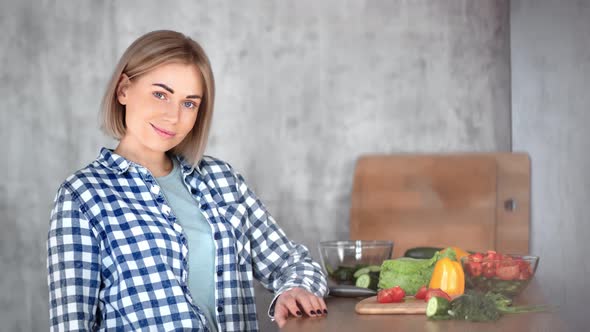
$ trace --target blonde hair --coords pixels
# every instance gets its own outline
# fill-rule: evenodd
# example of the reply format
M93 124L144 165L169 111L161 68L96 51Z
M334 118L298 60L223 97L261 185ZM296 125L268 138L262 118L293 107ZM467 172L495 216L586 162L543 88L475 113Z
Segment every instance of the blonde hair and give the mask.
M174 62L180 62L184 64L194 64L199 70L204 87L203 95L195 125L186 138L169 152L173 154L182 156L188 162L195 166L199 163L203 155L206 145L213 115L215 87L213 74L209 60L202 47L192 39L178 32L166 30L158 30L146 34L140 37L129 46L120 59L108 84L102 101L101 114L101 129L108 135L119 140L126 134L125 113L125 106L119 103L117 97L117 88L122 74L126 74L131 80L163 64Z

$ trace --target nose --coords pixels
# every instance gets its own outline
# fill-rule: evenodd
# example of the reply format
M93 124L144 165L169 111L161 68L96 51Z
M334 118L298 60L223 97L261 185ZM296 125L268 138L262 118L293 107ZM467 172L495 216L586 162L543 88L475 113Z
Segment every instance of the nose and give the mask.
M179 120L181 108L172 103L171 102L168 106L163 109L164 113L163 116L165 120L169 122L174 124L178 122Z

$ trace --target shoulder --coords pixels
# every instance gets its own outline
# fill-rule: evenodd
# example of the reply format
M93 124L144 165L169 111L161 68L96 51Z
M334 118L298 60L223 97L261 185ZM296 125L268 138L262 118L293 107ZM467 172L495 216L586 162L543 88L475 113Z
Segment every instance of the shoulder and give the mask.
M97 161L96 160L75 172L66 178L61 184L58 190L58 195L62 194L62 195L66 194L75 197L81 197L83 201L89 198L87 193L91 191L95 192L100 189L105 187L106 184L114 181L118 175L115 171L106 167Z
M201 172L205 175L209 175L215 177L234 177L238 174L231 165L227 162L218 158L207 155L204 155L199 164L199 168Z

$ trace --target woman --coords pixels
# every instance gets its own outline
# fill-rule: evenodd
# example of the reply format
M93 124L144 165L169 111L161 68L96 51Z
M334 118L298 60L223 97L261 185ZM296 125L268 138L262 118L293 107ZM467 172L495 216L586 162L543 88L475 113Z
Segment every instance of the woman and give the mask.
M103 130L120 141L114 151L103 148L95 161L66 179L57 191L48 237L48 279L52 330L159 330L249 331L258 329L254 297L253 278L259 279L265 287L276 292L268 313L282 327L289 315L319 317L328 313L323 298L327 290L325 277L305 247L289 241L264 206L233 168L223 161L203 155L212 118L214 99L214 79L208 59L201 47L188 37L174 31L155 31L142 36L128 48L118 63L103 100Z

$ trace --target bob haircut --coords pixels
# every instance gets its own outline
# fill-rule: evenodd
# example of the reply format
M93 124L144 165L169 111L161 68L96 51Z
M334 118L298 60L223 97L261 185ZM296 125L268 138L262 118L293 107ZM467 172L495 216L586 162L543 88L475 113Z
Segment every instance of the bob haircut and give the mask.
M209 60L202 47L192 39L178 32L166 30L158 30L146 34L140 37L129 46L120 59L108 84L101 106L101 129L108 135L119 140L126 134L125 111L125 106L120 104L117 99L117 88L122 74L126 74L131 81L136 78L163 64L176 62L189 65L193 64L198 68L204 86L202 100L199 107L197 118L192 130L187 135L184 140L168 152L182 157L193 166L197 166L202 158L207 142L213 114L215 89L214 78Z

